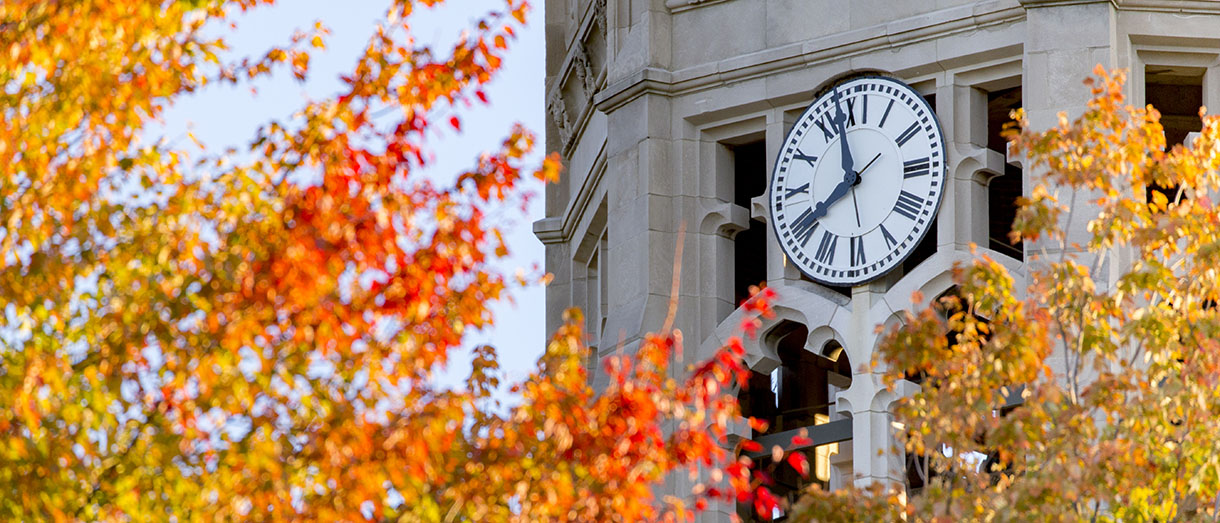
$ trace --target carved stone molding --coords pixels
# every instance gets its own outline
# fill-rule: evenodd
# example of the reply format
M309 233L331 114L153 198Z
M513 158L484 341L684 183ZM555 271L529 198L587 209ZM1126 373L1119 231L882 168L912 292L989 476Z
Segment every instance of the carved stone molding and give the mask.
M703 6L723 2L728 0L667 0L665 5L672 12L678 12Z

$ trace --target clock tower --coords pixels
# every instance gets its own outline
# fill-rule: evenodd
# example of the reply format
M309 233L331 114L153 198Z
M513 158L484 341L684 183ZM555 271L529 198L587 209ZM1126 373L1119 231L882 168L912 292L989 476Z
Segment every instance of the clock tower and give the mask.
M591 339L590 378L595 388L605 383L597 359L620 350L630 352L666 319L676 262L682 266L675 326L683 331L686 363L707 357L733 333L742 316L739 306L749 287L764 282L776 292L775 316L747 344L751 381L737 392L745 413L772 422L766 432L753 431L742 421L739 435L770 445L804 429L815 443L804 450L818 482L828 489L881 482L905 486L908 496L918 496L924 480L900 446L905 436L889 415L894 401L920 387L916 376L890 391L870 364L882 328L900 325L905 312L953 291L952 267L986 253L1019 279L1041 245L1012 244L1008 238L1018 199L1031 187L1020 157L1010 156L1001 132L1011 110L1023 107L1032 126L1043 129L1082 112L1090 93L1081 83L1096 64L1130 70L1127 98L1133 105L1154 104L1167 116L1166 137L1181 142L1197 125L1197 106L1220 107L1220 1L1172 0L545 0L547 150L560 152L566 164L561 183L546 187L545 217L533 224L554 279L547 289L547 326L553 331L567 307L582 307ZM1067 225L1068 245L1090 236L1083 220ZM700 518L727 522L737 506L715 506ZM667 483L675 496L687 495L693 482L682 476ZM807 486L797 477L776 477L782 493Z

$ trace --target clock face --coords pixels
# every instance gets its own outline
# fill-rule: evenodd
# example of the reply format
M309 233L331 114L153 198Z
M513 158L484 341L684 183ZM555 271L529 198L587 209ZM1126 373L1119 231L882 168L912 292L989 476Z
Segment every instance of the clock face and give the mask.
M902 81L884 77L858 77L839 83L815 101L797 121L784 142L772 176L770 190L771 218L780 242L789 259L808 277L825 285L852 286L880 277L903 262L929 229L941 201L947 171L942 132L930 104Z

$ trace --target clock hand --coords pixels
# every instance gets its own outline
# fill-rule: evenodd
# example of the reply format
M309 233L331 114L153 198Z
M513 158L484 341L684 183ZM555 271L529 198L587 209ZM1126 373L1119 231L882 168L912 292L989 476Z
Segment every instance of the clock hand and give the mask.
M831 119L831 123L838 131L840 138L840 144L842 160L842 167L846 176L856 176L856 172L853 168L854 162L847 139L846 131L845 127L846 117L842 110L838 93L837 87L832 89L832 97L836 107L836 113Z
M826 214L830 205L845 196L852 185L854 179L845 177L843 181L837 185L825 199L814 206L811 218L816 219Z
M853 198L853 204L855 208L855 215L857 222L857 226L860 227L861 223L859 215L859 211L857 198L854 189L854 185L851 190L852 200Z
M861 170L856 172L857 178L872 165L876 160L880 158L881 154L882 153L878 153L875 157L866 164ZM859 183L859 179L857 179L857 184Z

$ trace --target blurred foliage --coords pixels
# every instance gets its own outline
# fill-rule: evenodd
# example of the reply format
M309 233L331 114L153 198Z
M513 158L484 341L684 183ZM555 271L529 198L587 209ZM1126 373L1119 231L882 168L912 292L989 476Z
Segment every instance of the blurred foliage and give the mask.
M524 0L502 0L446 50L417 46L411 35L411 11L436 0L394 1L336 94L304 105L289 121L266 123L242 150L183 150L163 140L147 144L144 128L179 98L213 84L236 84L283 71L303 80L309 75L310 54L325 46L327 31L321 23L260 56L230 60L223 38L207 36L239 14L270 0L112 1L19 0L0 4L0 166L0 441L0 519L61 521L682 519L717 497L728 499L749 488L745 464L733 459L725 436L736 401L720 393L743 373L739 340L678 382L671 367L682 333L668 330L643 341L632 355L608 359L609 388L594 395L585 373L586 346L579 313L572 312L527 381L512 387L522 402L503 408L494 395L501 386L494 349L478 347L470 375L461 391L437 387L431 378L470 332L493 322L489 306L505 297L509 281L488 263L508 254L494 216L523 198L523 175L556 181L560 164L553 154L534 170L522 165L536 138L520 126L510 130L499 149L483 154L451 185L441 186L417 175L430 157L425 143L443 127L462 128L454 109L488 103L482 87L494 78L530 7ZM654 488L678 469L711 476L696 497L654 499ZM750 301L754 315L766 313L766 295Z

